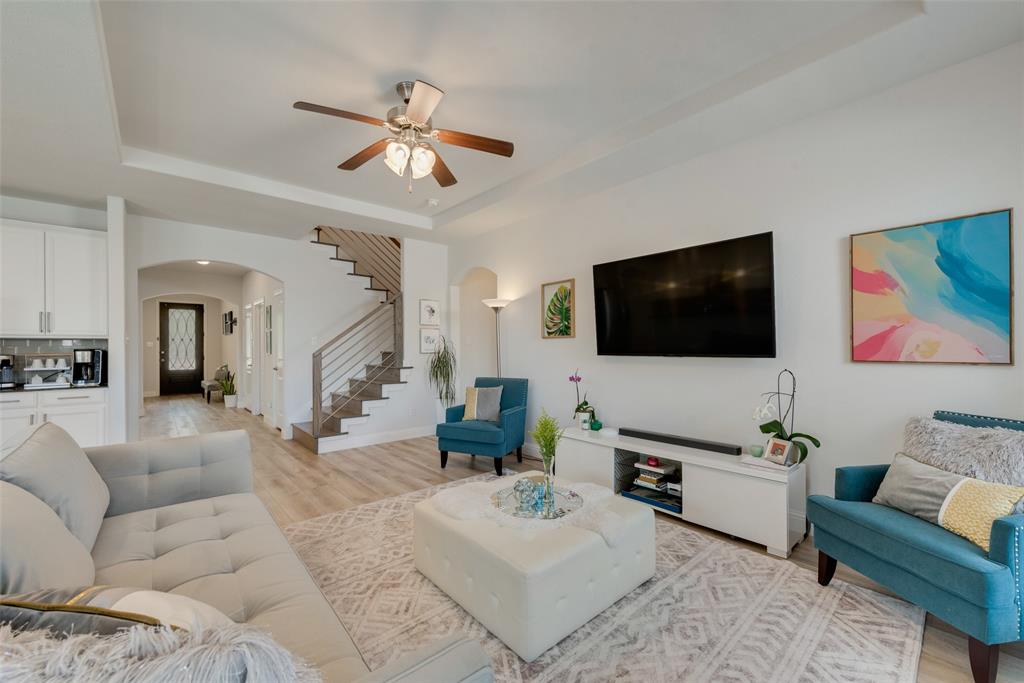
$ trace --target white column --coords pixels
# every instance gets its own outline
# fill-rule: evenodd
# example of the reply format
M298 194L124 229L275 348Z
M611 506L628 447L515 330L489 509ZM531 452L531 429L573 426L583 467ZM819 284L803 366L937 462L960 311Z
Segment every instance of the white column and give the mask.
M107 196L107 207L108 319L109 323L108 336L108 420L107 441L112 444L127 441L128 412L127 407L127 361L126 346L129 341L126 332L125 251L125 221L126 209L124 197Z

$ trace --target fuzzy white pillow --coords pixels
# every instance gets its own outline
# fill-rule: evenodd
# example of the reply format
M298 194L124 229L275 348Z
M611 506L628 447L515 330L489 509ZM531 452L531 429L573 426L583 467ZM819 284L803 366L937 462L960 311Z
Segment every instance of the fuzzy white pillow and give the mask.
M903 450L915 460L943 470L984 481L1024 487L1024 431L1002 428L972 427L929 418L916 417L909 420L905 428Z

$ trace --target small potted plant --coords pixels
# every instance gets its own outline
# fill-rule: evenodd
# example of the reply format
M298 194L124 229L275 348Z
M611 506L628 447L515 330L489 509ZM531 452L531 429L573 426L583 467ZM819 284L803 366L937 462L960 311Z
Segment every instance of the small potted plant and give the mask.
M456 360L453 345L442 335L435 351L431 354L428 364L428 379L430 384L434 389L440 402L446 407L450 407L456 400L455 383L457 375Z
M538 446L544 466L545 477L544 486L544 500L545 508L549 510L553 503L552 471L558 444L564 433L564 429L560 427L557 420L549 415L542 408L542 414L537 420L530 435Z
M806 441L818 448L822 445L817 438L809 434L794 431L796 384L795 374L785 368L777 377L777 388L775 392L767 392L761 395L767 400L755 410L754 417L761 423L759 427L761 433L769 437L768 446L765 452L767 457L773 450L772 441L782 441L792 444L792 449L786 448L781 452L792 452L795 448L796 456L794 461L780 462L778 464L795 464L805 461L809 451ZM782 392L782 379L787 374L792 382L790 392ZM783 412L782 406L783 397L789 400ZM789 422L788 430L785 424L788 418Z
M235 374L228 371L223 379L220 380L220 385L223 395L225 407L229 408L233 408L237 407L237 394L235 384Z
M588 402L586 393L580 398L579 384L582 382L582 377L578 374L580 370L576 369L569 379L575 386L577 403L573 413L573 420L578 422L581 429L588 430L595 417L595 408Z

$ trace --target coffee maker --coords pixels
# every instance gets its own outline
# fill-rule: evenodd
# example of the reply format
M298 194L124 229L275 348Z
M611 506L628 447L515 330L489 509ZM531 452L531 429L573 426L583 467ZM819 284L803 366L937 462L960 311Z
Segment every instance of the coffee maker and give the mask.
M72 374L72 383L76 385L100 385L106 383L105 350L101 349L79 349L74 351Z
M14 356L10 355L0 355L0 389L12 389L16 387L14 372Z

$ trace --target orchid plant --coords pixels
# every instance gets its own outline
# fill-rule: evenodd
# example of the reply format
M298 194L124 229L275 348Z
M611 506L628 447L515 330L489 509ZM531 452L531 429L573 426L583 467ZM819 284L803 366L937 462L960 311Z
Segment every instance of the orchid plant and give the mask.
M807 457L809 450L805 440L819 449L821 444L817 438L809 434L794 432L795 413L796 379L794 374L785 368L777 377L777 387L775 392L766 392L762 394L764 402L755 409L753 419L758 423L761 433L783 440L791 441L799 454L798 462L803 462ZM782 377L787 374L791 380L791 390L787 392L782 392ZM785 410L782 408L783 398L788 399ZM788 430L785 423L789 420Z
M577 404L573 412L573 417L574 419L579 413L586 412L594 413L594 408L588 403L586 391L584 392L582 401L580 397L580 390L579 386L583 379L579 374L578 367L570 377L569 375L569 381L574 384L576 392Z

